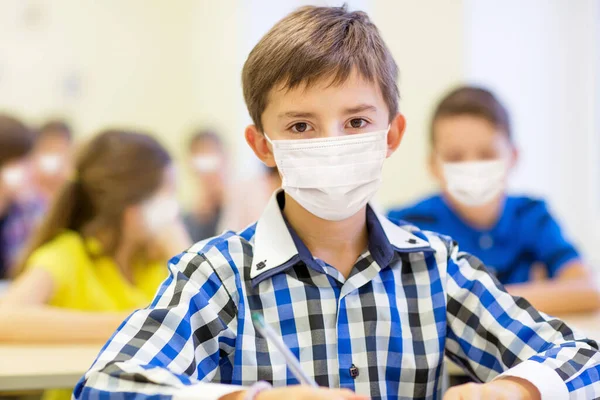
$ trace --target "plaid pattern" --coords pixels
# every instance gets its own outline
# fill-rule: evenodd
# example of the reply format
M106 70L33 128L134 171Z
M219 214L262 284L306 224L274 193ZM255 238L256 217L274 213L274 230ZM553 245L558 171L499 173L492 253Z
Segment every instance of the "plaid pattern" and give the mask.
M13 203L8 209L5 222L0 231L0 246L2 246L1 253L3 256L2 264L6 270L0 270L0 278L7 275L17 261L24 246L40 220L46 208L44 202L38 199L30 199L30 200Z
M600 354L596 343L573 331L560 321L538 312L524 300L510 296L476 258L458 251L456 244L447 238L408 227L397 227L368 208L369 247L357 261L348 279L322 261L313 259L308 250L285 221L274 196L259 223L237 235L231 232L198 244L170 261L170 277L164 282L150 306L131 315L105 346L94 364L75 389L74 398L125 397L134 393L141 397L169 398L189 385L202 381L195 398L216 398L222 384L250 385L258 380L265 380L278 387L298 383L287 368L283 358L255 330L250 317L251 311L259 311L298 358L304 370L323 386L348 388L376 399L440 399L444 353L456 361L477 381L488 381L522 362L520 371L542 371L548 378L548 387L555 384L575 400L599 397ZM352 377L349 369L355 365L359 376Z

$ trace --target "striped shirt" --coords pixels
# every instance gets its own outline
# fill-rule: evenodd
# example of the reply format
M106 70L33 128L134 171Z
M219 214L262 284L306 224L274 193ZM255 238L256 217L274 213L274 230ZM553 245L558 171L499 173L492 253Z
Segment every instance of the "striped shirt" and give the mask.
M281 355L257 333L251 321L251 312L259 311L297 357L306 373L323 386L348 388L376 399L441 399L444 354L450 357L477 381L489 381L503 374L520 377L536 385L544 398L565 398L586 399L600 396L600 354L596 343L573 331L561 321L536 311L523 299L511 297L475 257L459 252L455 243L446 237L422 232L412 227L399 227L367 207L368 248L360 255L347 279L329 264L314 258L282 215L284 196L275 193L258 223L237 234L230 232L197 244L169 262L170 277L163 283L151 305L132 314L105 345L97 360L75 388L74 398L123 398L129 396L165 398L188 393L199 399L215 399L222 395L264 379L278 387L297 383Z

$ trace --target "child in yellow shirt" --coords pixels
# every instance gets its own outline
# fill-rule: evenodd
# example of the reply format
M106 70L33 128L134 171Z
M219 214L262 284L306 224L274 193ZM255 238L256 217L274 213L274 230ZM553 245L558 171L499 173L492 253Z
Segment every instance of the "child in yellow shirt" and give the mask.
M63 188L33 241L20 268L21 272L0 302L0 320L10 320L11 324L0 324L0 342L104 342L127 315L136 309L148 306L161 282L167 277L165 262L168 257L187 247L190 243L179 216L171 158L165 149L150 136L125 131L105 131L95 138L84 148L76 164L76 175ZM45 397L67 398L70 392L52 391Z

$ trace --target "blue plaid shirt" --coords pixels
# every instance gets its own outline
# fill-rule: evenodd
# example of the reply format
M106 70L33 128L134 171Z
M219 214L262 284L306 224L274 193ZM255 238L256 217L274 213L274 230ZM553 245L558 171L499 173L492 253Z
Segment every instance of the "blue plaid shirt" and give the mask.
M255 310L261 313L299 360L305 372L323 386L348 388L376 399L440 399L444 354L450 357L477 381L488 381L500 376L518 376L535 384L545 398L591 399L600 396L600 354L596 343L575 332L559 320L536 311L524 299L511 297L475 257L458 251L456 244L447 238L396 225L367 208L369 244L346 279L333 267L313 257L281 214L282 197L275 194L258 223L237 235L231 232L197 244L169 262L170 277L163 283L150 307L133 313L111 338L75 390L74 398L137 397L169 398L178 395L210 400L263 379L278 387L297 383L281 355L256 332L249 315Z

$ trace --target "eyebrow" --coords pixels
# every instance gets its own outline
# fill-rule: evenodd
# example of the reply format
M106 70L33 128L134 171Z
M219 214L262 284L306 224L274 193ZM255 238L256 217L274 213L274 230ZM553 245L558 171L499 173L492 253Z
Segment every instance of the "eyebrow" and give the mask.
M315 114L310 112L293 111L289 111L289 112L282 113L278 115L279 120L280 119L285 118L311 118L315 117Z
M378 111L376 107L370 104L360 104L356 106L348 108L344 110L344 114L354 114L366 111L370 111L373 112Z
M313 118L317 115L311 112L293 111L290 111L279 114L278 119L286 118ZM345 115L350 114L354 114L367 111L375 112L378 109L374 106L369 104L359 104L359 105L345 109L344 112Z

